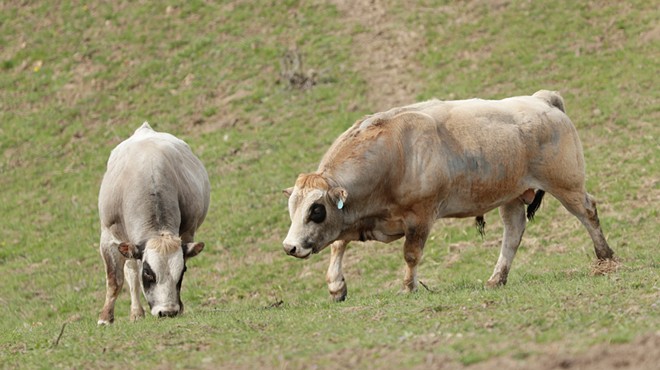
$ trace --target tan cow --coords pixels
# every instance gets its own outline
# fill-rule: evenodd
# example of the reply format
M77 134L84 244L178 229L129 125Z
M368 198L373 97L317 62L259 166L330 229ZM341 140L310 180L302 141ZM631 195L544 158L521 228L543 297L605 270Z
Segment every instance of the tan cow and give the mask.
M140 290L144 294L152 315L163 317L179 315L183 309L180 293L186 260L199 254L204 247L204 243L194 241L194 234L204 220L209 206L210 196L210 186L207 171L185 142L169 134L156 132L145 122L132 136L118 145L111 153L99 192L99 212L101 224L100 252L106 266L106 299L97 324L111 324L114 320L114 306L123 284L125 271L129 287L131 300L131 321L145 316L140 302Z
M488 285L497 286L505 283L526 225L525 205L531 203L527 216L532 217L545 191L550 193L584 224L592 239L598 259L611 259L613 254L601 230L594 200L585 190L585 167L582 148L576 129L564 110L564 101L558 93L542 90L531 96L519 96L496 101L476 99L453 101L432 100L375 114L357 122L337 139L324 156L316 173L299 175L294 187L286 189L291 225L283 244L286 254L305 259L331 245L331 259L326 278L331 296L338 301L345 299L347 291L341 267L346 245L353 240L376 240L388 243L405 236L404 255L407 266L403 288L410 292L417 288L416 270L427 238L436 219L447 217L479 217L498 206L505 226L500 255Z

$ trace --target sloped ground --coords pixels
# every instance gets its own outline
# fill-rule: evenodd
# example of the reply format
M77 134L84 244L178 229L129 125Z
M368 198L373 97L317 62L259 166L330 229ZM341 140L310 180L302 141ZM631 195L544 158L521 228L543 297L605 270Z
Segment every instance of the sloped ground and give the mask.
M425 77L416 72L421 69L416 56L427 46L421 34L425 31L397 18L397 9L391 6L397 2L386 0L332 0L344 14L347 30L357 26L364 31L354 36L354 54L359 62L355 63L368 85L367 98L374 111L380 111L414 102ZM534 345L521 349L532 353L524 358L500 357L466 366L452 361L445 356L437 355L430 349L423 365L414 367L420 369L509 369L513 370L568 369L600 370L611 369L657 369L660 363L660 332L637 338L634 343L597 345L583 352L575 353L560 343L544 346ZM372 358L377 351L379 359L378 365L362 361L361 349L330 355L331 362L337 363L337 369L351 367L378 368L397 361L401 355L397 349L370 349L367 358ZM443 10L458 18L457 22L469 22L470 12L482 2L468 1L458 6L446 6ZM657 179L650 187L651 200L645 197L644 201L649 206L657 206L659 196ZM658 41L658 27L640 36L643 42ZM500 11L509 1L488 2L492 12ZM585 47L593 49L604 47L605 40L601 39ZM471 60L486 56L486 52L467 55ZM615 33L606 35L621 44L620 34ZM584 46L576 46L576 53L580 52ZM458 254L449 255L458 258Z
M658 76L649 72L658 55L657 11L645 1L546 2L518 1L309 1L261 2L239 0L222 2L187 2L177 5L129 1L89 3L8 1L0 4L0 83L1 212L0 273L6 277L0 290L0 367L117 368L121 367L194 368L401 368L403 364L419 364L416 368L642 368L657 361L658 310L657 213L660 196L658 175ZM431 289L410 297L397 295L403 265L400 244L354 243L344 263L350 297L344 304L330 305L323 280L328 252L301 262L285 256L280 247L289 222L281 189L291 185L299 172L312 171L332 139L362 115L427 98L492 98L531 93L540 88L560 89L585 145L590 189L600 202L599 212L612 248L622 259L621 270L607 276L589 276L593 252L584 228L554 201L548 198L527 231L508 286L499 292L482 289L496 256L502 229L495 211L487 215L486 236L481 241L469 220L439 220L426 250L419 277ZM206 165L213 182L211 211L198 236L208 245L202 256L192 261L183 287L188 314L174 320L128 323L128 296L119 297L116 326L100 331L95 322L104 294L103 268L98 253L97 190L109 151L144 120L187 140ZM292 50L300 51L301 67L282 68Z
M468 368L476 370L497 369L524 370L545 369L549 370L562 369L598 370L613 369L631 369L650 370L657 369L660 359L660 332L655 334L643 336L631 343L625 344L619 344L597 345L582 353L573 353L568 349L557 350L550 346L540 349L541 354L531 356L525 359L517 360L509 357L497 358L482 362ZM445 369L441 364L434 364L428 368Z

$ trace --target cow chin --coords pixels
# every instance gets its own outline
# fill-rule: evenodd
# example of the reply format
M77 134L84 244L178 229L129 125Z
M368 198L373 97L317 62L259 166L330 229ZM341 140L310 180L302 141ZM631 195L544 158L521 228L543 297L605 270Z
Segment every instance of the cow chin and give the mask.
M296 250L296 253L292 254L291 255L297 258L302 259L308 259L312 254L316 254L326 248L328 244L325 245L320 247L317 246L300 248Z
M302 259L306 259L309 258L313 253L314 255L314 250L315 249L311 248L306 249L300 248L301 249L294 254L293 255L294 257Z

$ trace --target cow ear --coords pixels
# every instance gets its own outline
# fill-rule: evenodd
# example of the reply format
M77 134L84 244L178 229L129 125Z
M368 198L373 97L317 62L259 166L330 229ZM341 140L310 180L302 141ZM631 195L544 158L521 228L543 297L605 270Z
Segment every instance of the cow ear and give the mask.
M143 248L140 248L131 243L130 243L123 242L118 245L118 249L121 254L125 257L131 259L141 259L143 254Z
M288 198L290 198L291 194L293 193L294 187L292 187L282 190L282 193Z
M194 257L198 255L204 248L205 244L202 242L193 242L189 243L183 244L183 248L184 256L186 259Z
M340 187L334 187L328 191L328 194L332 203L336 205L337 208L341 210L343 208L348 196L347 192L344 188Z

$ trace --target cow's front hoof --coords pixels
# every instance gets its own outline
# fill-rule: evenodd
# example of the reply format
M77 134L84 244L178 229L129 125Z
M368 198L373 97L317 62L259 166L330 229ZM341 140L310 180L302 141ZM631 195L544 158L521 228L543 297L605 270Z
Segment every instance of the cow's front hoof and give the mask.
M416 279L409 281L404 281L403 287L402 288L401 293L405 294L412 293L416 292L418 289L418 283Z
M141 319L145 317L145 313L142 307L137 308L139 309L131 309L130 318L131 322L134 322Z
M105 313L101 313L97 322L98 325L100 326L104 326L112 324L114 321L114 315L112 314Z
M103 326L112 324L115 320L115 318L111 316L106 316L102 315L100 316L99 317L99 321L95 322L100 326Z
M334 302L340 302L345 301L347 294L347 286L343 278L338 282L329 283L328 286L329 292Z

